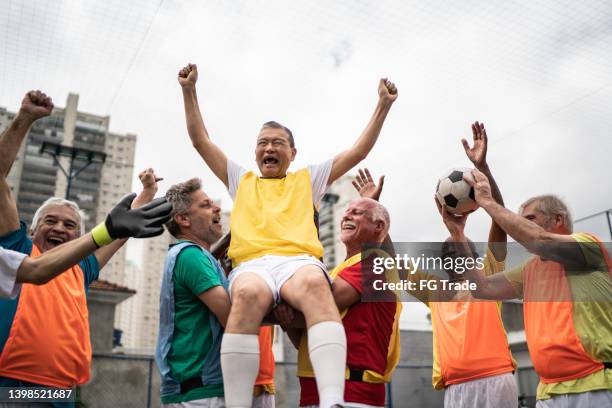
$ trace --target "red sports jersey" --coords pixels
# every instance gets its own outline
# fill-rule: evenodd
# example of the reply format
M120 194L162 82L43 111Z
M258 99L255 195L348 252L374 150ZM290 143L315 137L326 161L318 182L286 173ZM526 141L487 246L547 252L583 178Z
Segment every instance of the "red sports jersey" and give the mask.
M395 348L394 335L398 328L399 311L401 310L401 303L393 302L358 302L351 306L343 316L343 324L347 338L347 367L353 371L365 371L379 373L381 377L389 371L389 356L400 352ZM385 381L358 381L346 380L344 401L379 406L384 406L386 394ZM336 279L340 278L344 280L360 293L363 293L361 263L351 258L331 272L332 278ZM319 401L315 378L299 373L300 377L301 391L300 405L317 405Z

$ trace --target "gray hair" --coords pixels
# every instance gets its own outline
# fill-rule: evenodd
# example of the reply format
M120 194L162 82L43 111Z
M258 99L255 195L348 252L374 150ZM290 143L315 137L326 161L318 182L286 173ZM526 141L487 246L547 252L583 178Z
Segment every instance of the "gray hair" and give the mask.
M285 131L287 133L290 147L293 148L295 147L295 144L293 135L290 129L283 125L275 121L268 121L262 125L262 129L271 128L277 129L281 129Z
M41 220L40 219L43 213L48 207L53 206L67 206L75 211L79 218L79 236L83 235L85 230L84 214L76 202L57 197L51 197L44 202L36 211L33 217L32 222L30 228L30 233L33 234Z
M567 206L558 196L550 194L535 196L525 201L519 208L519 214L521 214L527 206L535 202L537 203L537 209L546 216L549 217L556 215L561 215L563 218L563 223L569 232L573 232L573 222L571 214Z
M172 206L171 217L169 221L165 224L170 234L176 238L179 233L180 235L180 227L174 219L174 216L178 214L183 214L187 213L192 203L191 194L201 189L201 180L198 178L193 178L185 182L176 184L168 189L165 196L167 200Z
M384 223L385 227L385 232L389 233L388 232L390 227L390 217L389 213L385 207L377 201L369 198L363 198L372 205L371 210L371 217L372 221L376 223L380 221Z

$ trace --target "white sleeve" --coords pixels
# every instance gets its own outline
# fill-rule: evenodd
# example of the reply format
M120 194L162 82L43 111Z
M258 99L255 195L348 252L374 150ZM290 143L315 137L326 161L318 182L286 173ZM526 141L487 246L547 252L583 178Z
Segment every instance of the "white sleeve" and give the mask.
M19 292L21 287L21 283L16 283L17 271L24 259L27 255L17 252L5 249L0 247L0 298L15 298Z
M227 162L228 186L228 191L232 199L234 200L240 179L246 172L246 169L232 161L228 159Z
M312 199L314 204L317 209L322 198L326 192L329 186L328 185L329 178L333 162L333 158L317 165L312 165L308 166L310 174L312 189Z

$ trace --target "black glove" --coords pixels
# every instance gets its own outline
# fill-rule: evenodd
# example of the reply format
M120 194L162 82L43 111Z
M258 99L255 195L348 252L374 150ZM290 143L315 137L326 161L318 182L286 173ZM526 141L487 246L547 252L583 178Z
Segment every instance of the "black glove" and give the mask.
M124 197L110 212L107 216L105 221L105 225L109 235L112 239L133 237L140 238L146 238L161 235L163 232L163 224L170 220L170 214L172 210L172 205L163 197L158 198L139 208L135 209L130 208L137 194L133 193Z

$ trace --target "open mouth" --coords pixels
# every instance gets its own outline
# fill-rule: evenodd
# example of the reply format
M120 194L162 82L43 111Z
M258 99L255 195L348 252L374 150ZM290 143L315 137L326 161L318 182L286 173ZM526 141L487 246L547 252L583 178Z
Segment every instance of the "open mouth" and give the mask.
M265 157L263 161L263 164L266 165L277 165L279 160L273 157Z
M46 241L49 247L54 247L58 246L64 243L65 241L64 239L57 237L48 237Z
M344 230L355 230L356 228L356 226L355 225L351 223L346 222L342 224L341 229Z

